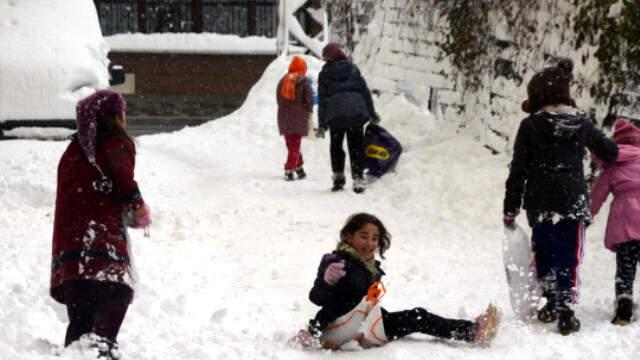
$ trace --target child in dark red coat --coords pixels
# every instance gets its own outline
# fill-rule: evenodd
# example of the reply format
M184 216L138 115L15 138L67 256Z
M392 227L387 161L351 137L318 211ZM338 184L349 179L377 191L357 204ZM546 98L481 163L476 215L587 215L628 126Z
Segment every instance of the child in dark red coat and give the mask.
M51 296L57 301L66 305L70 323L66 332L65 347L89 333L104 357L117 359L116 338L133 294L131 261L126 226L145 228L151 223L150 213L142 197L134 177L135 159L135 145L126 132L125 101L119 94L104 89L80 101L76 107L78 131L59 161L52 251Z
M279 132L284 136L288 152L287 160L284 166L285 172L285 180L289 181L294 180L294 171L299 179L304 179L306 174L303 168L304 163L302 154L300 150L302 136L307 136L309 129L309 117L313 110L312 91L306 76L307 66L304 60L298 56L294 56L289 66L288 72L280 81L277 87L277 94L278 112L277 116Z
M316 341L325 348L337 348L351 340L358 340L362 346L380 345L416 332L423 333L442 338L461 340L478 344L488 344L495 335L499 320L496 308L490 305L486 313L478 317L474 321L449 319L433 314L422 308L417 308L396 312L389 312L379 306L379 294L380 281L384 273L374 255L377 251L381 257L390 246L391 237L380 220L374 216L366 213L360 213L350 216L340 233L340 240L336 250L322 258L313 287L309 295L310 300L321 308L311 321L308 330L302 330L291 342L306 347L313 346ZM344 331L348 328L353 331Z

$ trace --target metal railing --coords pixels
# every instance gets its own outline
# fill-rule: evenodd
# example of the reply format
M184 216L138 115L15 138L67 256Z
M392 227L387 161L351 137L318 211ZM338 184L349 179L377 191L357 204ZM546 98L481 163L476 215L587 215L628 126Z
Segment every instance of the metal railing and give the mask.
M103 34L104 36L122 33L142 31L146 33L175 32L195 32L192 0L94 0ZM249 8L249 2L245 0L203 0L199 2L202 16L202 31L245 36L250 35ZM260 36L275 37L277 27L277 0L254 0L251 5L255 6L255 18L252 26L256 35ZM140 2L144 5L144 16L140 16L139 11ZM142 27L138 22L142 20L144 23Z

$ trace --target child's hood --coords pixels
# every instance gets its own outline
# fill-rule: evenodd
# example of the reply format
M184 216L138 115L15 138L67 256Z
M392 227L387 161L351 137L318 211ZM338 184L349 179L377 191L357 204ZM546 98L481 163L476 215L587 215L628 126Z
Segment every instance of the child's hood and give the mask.
M324 65L323 69L328 78L335 81L345 81L350 80L357 79L357 69L350 61L346 60L341 60L339 61L331 62Z
M563 112L551 112L541 111L533 115L533 121L537 129L547 137L551 138L555 138L559 140L566 140L574 138L584 125L585 121L589 121L584 113L580 112L569 113Z

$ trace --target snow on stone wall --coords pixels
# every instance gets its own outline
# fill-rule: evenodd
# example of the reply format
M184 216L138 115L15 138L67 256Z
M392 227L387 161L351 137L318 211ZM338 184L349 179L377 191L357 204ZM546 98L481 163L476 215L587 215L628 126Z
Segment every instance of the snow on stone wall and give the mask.
M461 77L443 52L440 46L447 33L447 21L428 0L374 0L373 12L367 17L366 31L360 31L355 35L356 44L352 55L354 60L361 68L371 88L382 92L403 93L426 106L438 117L446 121L457 121L459 126L471 129L485 145L500 152L509 150L519 122L527 115L519 108L526 97L526 84L533 74L546 66L553 65L556 57L568 57L574 60L574 81L572 92L580 108L592 114L599 122L606 115L606 106L596 104L587 91L592 81L597 80L598 62L592 55L596 49L585 47L575 50L575 37L568 19L575 13L575 9L569 0L560 0L553 2L540 2L536 12L530 14L538 23L537 31L526 38L527 42L517 44L499 15L492 14L495 27L493 36L495 40L487 51L490 64L479 91L465 91ZM372 0L353 0L354 3L363 2L371 3Z

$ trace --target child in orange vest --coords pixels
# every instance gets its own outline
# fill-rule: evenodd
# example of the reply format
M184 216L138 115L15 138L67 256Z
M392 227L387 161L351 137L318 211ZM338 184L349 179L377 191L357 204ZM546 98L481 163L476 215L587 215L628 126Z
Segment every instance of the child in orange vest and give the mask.
M279 132L284 136L288 152L287 159L284 166L285 174L285 180L290 181L294 180L294 172L299 179L304 179L306 174L303 168L304 163L302 154L300 150L302 137L307 135L309 131L309 117L313 110L312 90L306 77L307 67L306 63L300 56L294 56L289 66L288 72L280 81L277 87L277 94L278 112L277 116Z

